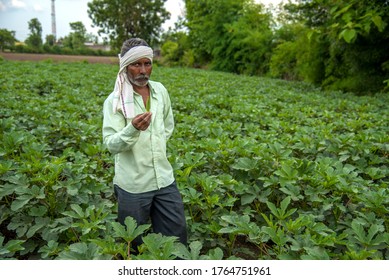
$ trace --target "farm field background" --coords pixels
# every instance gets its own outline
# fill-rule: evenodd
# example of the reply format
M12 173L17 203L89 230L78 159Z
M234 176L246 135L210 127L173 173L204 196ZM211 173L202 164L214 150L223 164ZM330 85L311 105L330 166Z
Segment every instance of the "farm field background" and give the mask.
M116 207L111 183L113 174L113 157L101 146L102 102L112 90L117 70L117 65L79 63L21 62L1 60L0 65L0 88L2 104L0 114L0 259L173 259L178 257L186 259L389 259L389 195L388 184L389 126L388 95L358 96L337 92L324 92L308 84L191 69L154 67L152 79L164 83L171 96L176 124L175 132L168 144L169 158L175 169L177 181L185 203L190 243L187 249L172 238L147 233L139 255L133 256L127 246L137 234L147 231L147 226L137 227L131 219L127 219L127 229L116 223Z

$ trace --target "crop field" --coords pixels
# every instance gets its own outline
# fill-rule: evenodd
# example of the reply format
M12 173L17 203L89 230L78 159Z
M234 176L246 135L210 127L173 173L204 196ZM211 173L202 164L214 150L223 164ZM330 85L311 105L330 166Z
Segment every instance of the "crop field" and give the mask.
M334 259L389 259L389 118L389 95L361 96L338 92L325 92L307 84L201 70L155 67L152 79L164 83L171 96L177 129L168 143L168 156L175 170L176 178L184 200L189 234L189 246L185 247L172 238L152 233L147 225L137 227L132 219L126 219L127 228L116 223L116 205L112 188L113 158L102 146L102 104L112 90L118 66L82 63L20 62L2 60L0 64L0 91L2 105L0 111L0 259L176 259ZM130 242L141 233L146 234L138 256L129 251Z

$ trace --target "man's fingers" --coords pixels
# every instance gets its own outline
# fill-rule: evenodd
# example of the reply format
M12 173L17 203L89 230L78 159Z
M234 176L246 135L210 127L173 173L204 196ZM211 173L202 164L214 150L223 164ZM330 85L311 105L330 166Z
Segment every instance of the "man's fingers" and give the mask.
M141 114L140 117L140 122L143 123L150 123L151 117L151 113L147 112L148 113Z
M149 112L145 113L143 115L143 120L148 121L150 121L151 117L151 113Z
M148 128L151 121L151 112L145 112L147 113L140 114L135 117L132 122L133 126L137 129L142 131L147 129Z

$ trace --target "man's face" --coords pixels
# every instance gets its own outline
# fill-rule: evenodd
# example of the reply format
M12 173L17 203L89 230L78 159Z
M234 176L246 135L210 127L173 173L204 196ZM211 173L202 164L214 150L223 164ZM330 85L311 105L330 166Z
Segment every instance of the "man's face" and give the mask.
M152 62L147 58L142 58L127 66L127 72L129 81L134 85L138 87L145 87L148 83L152 70Z

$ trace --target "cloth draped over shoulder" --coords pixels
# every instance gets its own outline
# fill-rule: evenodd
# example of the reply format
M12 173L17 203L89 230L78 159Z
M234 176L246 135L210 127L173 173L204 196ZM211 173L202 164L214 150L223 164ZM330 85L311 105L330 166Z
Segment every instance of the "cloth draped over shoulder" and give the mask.
M120 67L116 80L114 89L113 110L114 114L121 110L125 118L133 118L135 115L134 105L133 88L131 84L128 79L126 69L129 64L133 63L142 58L149 58L152 62L153 56L153 51L150 47L144 46L137 46L130 49L126 52L124 56L119 55L119 59Z

